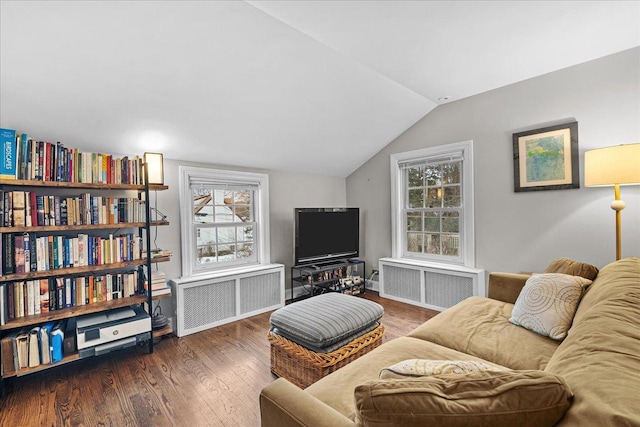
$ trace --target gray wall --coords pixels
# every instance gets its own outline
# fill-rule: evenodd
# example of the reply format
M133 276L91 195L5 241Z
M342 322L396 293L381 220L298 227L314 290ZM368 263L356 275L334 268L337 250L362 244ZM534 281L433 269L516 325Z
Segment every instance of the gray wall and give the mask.
M475 206L476 266L491 271L542 271L549 262L557 257L569 257L602 267L615 259L614 212L609 208L613 195L612 187L584 188L584 151L599 147L640 142L640 47L437 107L347 178L347 201L350 206L359 206L362 210L364 237L360 248L369 272L381 257L391 256L390 195L389 154L466 140L474 140L475 170ZM513 166L512 133L566 122L578 120L581 189L513 193ZM640 256L640 186L622 187L621 196L628 206L622 213L623 231L623 256Z
M346 206L345 178L305 174L290 173L259 169L253 169L175 161L165 159L165 184L169 186L169 190L151 194L152 207L157 194L157 208L169 218L170 226L158 228L156 243L158 247L172 251L174 255L171 262L159 264L160 270L164 271L170 279L181 277L180 207L179 192L179 166L183 165L219 169L238 170L265 173L269 175L270 198L270 212L271 262L284 264L287 277L287 288L289 284L290 268L293 262L293 248L294 208L301 207ZM154 238L152 231L152 247Z

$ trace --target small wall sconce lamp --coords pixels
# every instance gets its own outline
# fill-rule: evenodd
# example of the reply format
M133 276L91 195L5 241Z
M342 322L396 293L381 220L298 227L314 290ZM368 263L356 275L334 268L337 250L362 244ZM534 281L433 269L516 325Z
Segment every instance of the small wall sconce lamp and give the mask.
M613 186L615 199L611 204L611 208L615 211L616 219L616 260L621 259L621 211L625 208L625 204L620 198L620 185L640 185L640 142L635 144L621 145L592 150L585 152L585 186L589 187L596 186Z
M159 153L145 152L143 158L144 163L147 165L148 183L151 184L164 184L163 154Z

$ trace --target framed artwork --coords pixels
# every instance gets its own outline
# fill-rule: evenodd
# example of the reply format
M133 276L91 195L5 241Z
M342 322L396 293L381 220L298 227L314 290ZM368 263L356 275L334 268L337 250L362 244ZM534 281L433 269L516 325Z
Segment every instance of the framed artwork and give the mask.
M547 127L513 134L514 174L514 192L569 189L579 188L578 127L578 122L571 122L566 124Z

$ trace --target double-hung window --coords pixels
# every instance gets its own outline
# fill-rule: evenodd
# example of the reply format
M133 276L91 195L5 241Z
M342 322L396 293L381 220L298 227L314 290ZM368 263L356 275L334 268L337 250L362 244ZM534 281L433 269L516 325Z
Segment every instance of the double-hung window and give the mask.
M269 262L268 239L268 176L263 174L185 167L181 167L181 195L183 275L189 275L228 268L245 266Z
M391 155L393 211L393 256L399 258L408 258L455 263L465 265L473 264L473 200L472 143L468 141Z

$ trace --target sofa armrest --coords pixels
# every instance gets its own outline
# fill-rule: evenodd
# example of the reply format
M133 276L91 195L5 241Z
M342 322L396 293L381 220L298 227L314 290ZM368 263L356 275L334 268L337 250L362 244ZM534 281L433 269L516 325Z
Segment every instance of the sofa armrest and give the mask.
M531 276L530 274L514 273L507 273L498 272L489 274L488 291L488 297L497 300L514 304L519 296L520 292L527 280Z
M261 391L260 398L261 427L299 427L303 426L322 427L354 427L355 423L318 399L282 378L279 378L267 386Z

